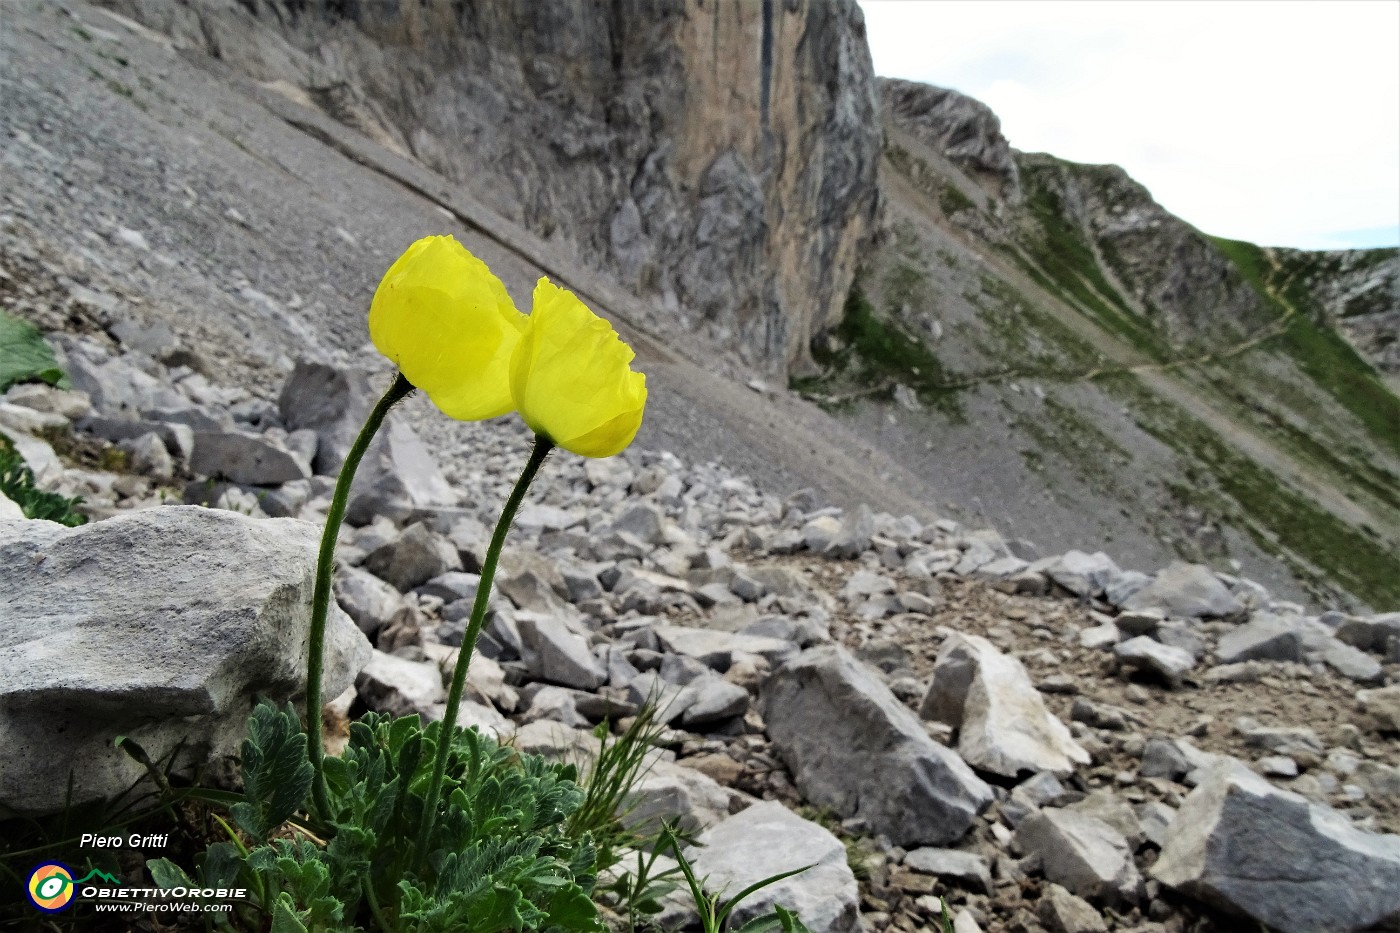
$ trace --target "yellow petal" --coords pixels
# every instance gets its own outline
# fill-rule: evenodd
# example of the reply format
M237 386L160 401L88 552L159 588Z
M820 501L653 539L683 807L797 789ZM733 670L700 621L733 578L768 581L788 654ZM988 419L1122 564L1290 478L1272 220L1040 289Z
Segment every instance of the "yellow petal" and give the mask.
M575 295L542 279L536 285L533 308L513 361L511 379L515 405L528 426L559 446L587 457L609 457L630 445L641 424L646 398L645 376L629 368L634 354L607 322L593 313Z
M450 236L433 236L418 240L389 268L375 293L369 315L370 335L377 349L397 365L406 379L429 396L444 414L462 420L481 420L513 411L508 369L526 320L515 308L503 284L484 264Z

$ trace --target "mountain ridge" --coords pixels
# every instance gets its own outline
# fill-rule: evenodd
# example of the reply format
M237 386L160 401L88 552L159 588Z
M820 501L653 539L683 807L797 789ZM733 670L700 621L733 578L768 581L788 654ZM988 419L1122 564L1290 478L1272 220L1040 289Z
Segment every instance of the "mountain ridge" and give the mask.
M555 34L599 12L561 0L526 25L507 10L480 18L444 3L310 14L296 4L106 0L104 5L168 36L185 55L212 56L223 66L386 147L403 178L424 167L421 193L441 203L463 199L456 218L503 216L534 263L590 271L588 293L697 366L761 387L783 381L830 408L866 449L887 451L901 466L902 497L983 511L1031 553L1114 543L1131 562L1157 566L1177 557L1235 563L1282 593L1373 605L1397 601L1400 455L1400 403L1394 395L1400 252L1297 253L1209 238L1164 210L1121 170L1012 150L989 108L954 91L873 77L855 4L752 5L736 12L676 3L653 23L599 21L589 40ZM444 160L443 133L470 126L473 139L501 116L492 145ZM486 170L462 183L461 161L476 158ZM613 113L607 100L638 103Z

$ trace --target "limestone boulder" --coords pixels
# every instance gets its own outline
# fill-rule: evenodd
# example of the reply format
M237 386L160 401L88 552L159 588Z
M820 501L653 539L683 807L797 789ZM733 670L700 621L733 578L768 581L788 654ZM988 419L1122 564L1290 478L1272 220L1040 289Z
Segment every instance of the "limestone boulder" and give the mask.
M430 450L406 422L391 416L375 438L361 463L347 508L346 520L353 525L369 524L377 516L386 516L397 522L406 521L418 511L454 505L459 496L442 474Z
M386 378L383 386L375 386L367 373L308 360L297 361L278 398L278 410L288 430L306 429L315 430L319 440L313 464L316 474L332 476L337 474L377 398L389 386Z
M311 470L284 445L265 436L250 431L228 430L224 431L198 431L194 433L193 449L189 461L189 469L198 475L226 479L238 483L270 486L307 478Z
M1156 607L1175 617L1222 617L1236 615L1244 610L1244 605L1207 566L1196 564L1189 564L1177 561L1159 572L1152 582L1122 602L1122 609L1134 610Z
M0 524L0 575L5 591L0 607L0 739L7 751L0 763L0 806L22 813L48 813L63 809L71 774L74 804L118 794L143 776L145 769L111 744L116 735L130 736L158 761L180 748L176 767L192 767L235 752L257 695L281 701L303 695L312 588L319 529L291 519L257 520L229 512L182 506L142 510L72 529L40 520ZM349 617L334 605L328 622L323 696L337 697L370 659L371 646Z
M1295 621L1285 617L1268 613L1256 613L1247 623L1229 631L1219 641L1216 652L1219 661L1224 664L1237 663L1250 660L1290 661L1301 661L1303 646L1301 634Z
M795 912L812 933L848 933L859 928L859 891L842 842L821 826L797 816L777 801L768 801L754 805L710 828L700 836L700 847L689 852L697 876L703 879L706 892L732 895L767 877L807 866L807 870L784 879L751 895L737 907L730 923L736 928L779 905Z
M1356 828L1341 813L1278 788L1236 763L1215 767L1188 796L1166 832L1166 842L1150 874L1167 887L1286 933L1393 929L1400 924L1400 836L1369 833Z
M413 523L402 535L379 546L366 557L364 564L366 570L400 590L405 592L445 573L462 569L459 553L447 538L434 532L422 523Z
M1181 685L1183 678L1195 667L1195 659L1187 650L1163 644L1147 636L1137 636L1114 646L1114 654L1119 664L1130 669L1148 673L1174 688Z
M1050 772L1062 777L1091 762L1089 754L1073 740L1067 727L1049 712L1019 659L1004 654L983 637L972 635L954 635L946 641L935 663L933 680L920 712L927 717L937 719L958 730L958 753L974 768L1013 778L1022 772Z
M992 800L991 790L956 753L932 740L916 715L900 702L874 671L837 645L810 649L772 674L762 688L762 711L771 739L807 800L830 807L845 817L860 817L899 846L939 845L960 839Z
M531 613L520 615L517 620L520 633L526 651L525 659L532 673L537 677L549 682L585 690L593 690L608 682L608 673L592 653L587 640L569 629L562 621L552 616Z
M1143 895L1143 882L1134 863L1132 847L1117 829L1095 816L1067 809L1047 808L1028 816L1018 827L1015 839L1023 850L1040 858L1045 877L1081 897L1113 905L1131 905Z
M645 835L657 832L664 822L676 821L684 831L696 832L706 829L728 818L730 793L713 779L695 769L664 761L655 761L641 776L620 808L620 817L625 825Z

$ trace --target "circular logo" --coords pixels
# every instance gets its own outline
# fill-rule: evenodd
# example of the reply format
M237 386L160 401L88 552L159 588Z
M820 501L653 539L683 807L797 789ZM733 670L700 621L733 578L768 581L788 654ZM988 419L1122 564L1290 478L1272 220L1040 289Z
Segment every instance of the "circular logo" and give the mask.
M47 862L33 868L26 887L28 896L31 902L38 910L50 913L57 913L69 907L74 897L74 881L71 870L68 866L57 862Z

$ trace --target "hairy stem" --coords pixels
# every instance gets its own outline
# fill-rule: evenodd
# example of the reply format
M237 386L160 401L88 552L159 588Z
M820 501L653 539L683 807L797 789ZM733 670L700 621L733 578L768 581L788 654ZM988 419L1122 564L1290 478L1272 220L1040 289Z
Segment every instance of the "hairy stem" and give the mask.
M322 820L331 820L328 791L323 770L324 752L322 737L322 680L324 672L324 641L331 594L335 547L346 509L349 492L360 462L390 409L414 390L413 385L400 373L373 409L348 453L339 474L321 538L314 589L308 653L307 704L308 751L315 773L312 789L315 806Z
M533 450L499 517L483 563L472 612L458 655L444 715L439 732L434 766L427 793L417 846L417 861L421 870L426 859L430 836L437 813L438 802L467 673L477 639L483 626L498 560L514 516L536 474L554 445L547 437L537 435Z

